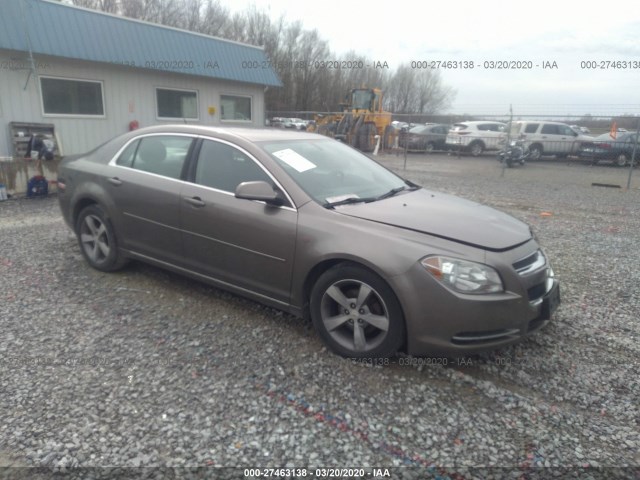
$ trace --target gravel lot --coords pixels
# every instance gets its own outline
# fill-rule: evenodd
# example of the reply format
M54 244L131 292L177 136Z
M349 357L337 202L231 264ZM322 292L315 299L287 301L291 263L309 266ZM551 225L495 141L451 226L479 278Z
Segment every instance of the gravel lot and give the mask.
M594 187L593 182L626 186L628 169L544 161L502 171L493 157L473 158L438 155L409 155L405 171L402 156L382 156L379 160L418 184L492 205L533 225L562 285L563 303L550 326L517 346L460 360L399 357L376 365L352 362L329 354L307 322L191 280L137 262L116 274L103 274L88 267L60 215L56 198L0 202L0 466L38 466L63 470L81 466L85 477L114 473L97 467L256 467L311 468L307 476L314 477L316 467L388 467L393 478L640 478L640 207L640 171L635 170L631 189ZM196 470L208 478L243 477L243 470ZM4 467L0 473L12 478L25 470ZM120 470L153 476L161 470ZM175 468L161 474L186 475L187 471Z

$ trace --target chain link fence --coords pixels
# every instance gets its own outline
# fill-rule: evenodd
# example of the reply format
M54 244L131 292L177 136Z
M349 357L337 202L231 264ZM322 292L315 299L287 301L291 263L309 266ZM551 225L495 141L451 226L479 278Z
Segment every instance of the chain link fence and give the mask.
M574 115L558 113L539 113L519 114L513 108L502 114L392 114L390 126L378 129L380 152L406 156L408 152L444 152L471 156L497 155L507 149L512 141L520 140L526 149L528 161L547 160L560 160L590 164L609 164L619 167L629 167L628 188L633 170L640 162L640 114L592 114ZM331 116L336 122L345 116L345 112L279 111L268 111L266 124L276 128L286 128L315 131L347 141L357 148L359 144L355 135L352 142L346 136L336 135L335 127L317 129L316 124ZM369 121L374 118L383 114L368 114Z

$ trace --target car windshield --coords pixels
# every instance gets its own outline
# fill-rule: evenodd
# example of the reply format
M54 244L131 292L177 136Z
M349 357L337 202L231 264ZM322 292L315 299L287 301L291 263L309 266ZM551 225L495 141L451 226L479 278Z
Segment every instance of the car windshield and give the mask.
M302 189L316 201L323 205L351 199L375 199L394 190L401 190L409 186L404 180L358 151L335 140L320 139L322 140L294 140L260 143L260 145L290 176Z

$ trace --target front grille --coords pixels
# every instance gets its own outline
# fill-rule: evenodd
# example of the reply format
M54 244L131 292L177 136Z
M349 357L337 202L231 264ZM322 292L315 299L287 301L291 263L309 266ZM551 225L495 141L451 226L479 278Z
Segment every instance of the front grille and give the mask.
M518 261L513 264L514 269L521 275L525 275L531 272L539 269L546 264L546 260L543 254L539 249L537 251L526 257Z

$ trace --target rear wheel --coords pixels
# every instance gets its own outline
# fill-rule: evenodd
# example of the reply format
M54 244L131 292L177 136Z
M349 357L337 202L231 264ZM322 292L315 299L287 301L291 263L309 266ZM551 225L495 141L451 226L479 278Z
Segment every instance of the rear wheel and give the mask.
M115 232L110 220L106 212L101 206L94 204L83 209L80 213L76 222L76 234L83 256L92 267L98 270L107 272L117 270L121 268L127 263L127 259L119 254Z
M541 158L542 154L542 148L541 146L536 144L537 145L532 145L529 150L530 150L530 159L534 160L538 160Z
M628 159L626 155L627 154L621 153L616 157L615 162L615 164L620 167L623 167L627 165L628 163Z
M391 125L387 125L384 132L383 139L383 149L389 149L393 148L395 141L397 137L397 132L395 128Z
M379 276L360 266L348 264L339 264L322 274L312 289L310 306L311 316L315 327L324 342L336 353L344 357L359 358L387 357L397 352L403 342L405 328L403 315L399 302L390 287Z
M476 157L481 155L482 154L484 150L484 146L482 142L476 141L471 144L469 148L471 155Z

